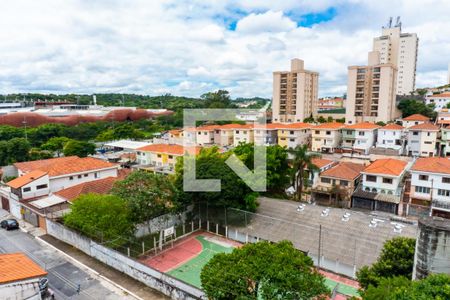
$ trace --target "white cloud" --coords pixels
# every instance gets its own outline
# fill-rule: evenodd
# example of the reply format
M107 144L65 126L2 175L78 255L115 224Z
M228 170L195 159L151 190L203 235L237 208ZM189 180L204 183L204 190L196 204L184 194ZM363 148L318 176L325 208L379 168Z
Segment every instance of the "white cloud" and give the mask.
M23 1L0 1L0 92L53 92L57 93L76 92L84 93L103 92L129 92L155 95L163 93L197 96L209 90L228 88L233 96L272 96L272 71L288 69L290 58L297 57L304 59L306 68L320 72L320 95L331 95L346 92L347 66L366 63L373 37L378 36L388 17L385 6L391 7L390 14L402 16L404 32L417 32L420 37L417 86L445 84L448 62L450 62L450 21L447 16L450 6L450 2L445 0L382 0L378 1L360 0L320 0L316 1L298 0L275 1L263 0L236 0L224 1L204 0L182 1L169 0L95 1L21 0ZM307 28L296 25L302 15L326 10L332 6L336 7L337 15L333 20ZM230 24L236 24L236 30L230 30Z

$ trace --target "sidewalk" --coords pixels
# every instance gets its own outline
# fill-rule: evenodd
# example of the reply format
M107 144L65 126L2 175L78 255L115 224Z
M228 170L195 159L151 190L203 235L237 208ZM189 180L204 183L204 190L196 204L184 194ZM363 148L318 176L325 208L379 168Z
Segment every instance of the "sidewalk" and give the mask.
M144 284L132 278L125 274L114 269L91 257L80 251L72 246L65 243L49 235L45 234L38 237L76 260L98 272L102 276L123 287L143 299L147 300L171 299L161 293L152 289Z

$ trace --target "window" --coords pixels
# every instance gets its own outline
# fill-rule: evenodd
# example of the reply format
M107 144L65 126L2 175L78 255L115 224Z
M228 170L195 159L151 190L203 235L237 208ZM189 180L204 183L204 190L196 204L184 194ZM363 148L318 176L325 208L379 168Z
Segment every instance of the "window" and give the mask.
M25 187L24 189L23 187L23 192L30 192L31 191L31 187Z
M36 186L37 191L38 190L47 188L49 186L47 184L44 184Z
M450 190L438 189L438 195L443 196L450 197Z
M426 187L418 186L415 187L415 192L420 193L429 194L430 192L430 188Z
M173 158L173 155L170 155L168 156L170 160L171 159Z
M99 177L99 173L97 171L95 174L94 172L94 177L97 178Z
M328 178L321 178L321 182L324 183L329 183L332 181Z
M78 179L81 179L82 177L82 175L78 175Z
M290 131L290 134L293 135L294 133L294 131Z
M428 175L419 175L419 180L424 181L428 181L429 177Z
M363 136L366 134L362 131L359 131L358 134L359 136Z
M417 136L419 133L418 131L413 131L413 133L412 131L413 135Z
M442 183L450 183L450 177L443 177L442 179Z
M69 180L73 180L73 176L71 176L70 175Z
M376 182L376 176L370 175L366 175L366 181L372 182Z
M348 186L349 182L348 184L348 181L345 181L341 180L340 183L341 186Z
M392 184L393 180L390 178L383 178L383 183L388 184Z
M88 177L88 174L84 174L84 177Z
M316 129L315 134L320 134L320 132L321 131L317 130Z
M432 144L432 142L430 141L425 141L424 144Z
M157 157L160 158L161 158L161 154L158 154Z
M290 142L294 142L296 140L294 138L290 138Z
M331 135L331 131L326 131L326 135Z
M239 134L239 130L236 130L235 133L238 134Z
M352 131L348 130L346 131L347 135L351 135L352 133Z
M204 135L207 135L207 132L204 132Z

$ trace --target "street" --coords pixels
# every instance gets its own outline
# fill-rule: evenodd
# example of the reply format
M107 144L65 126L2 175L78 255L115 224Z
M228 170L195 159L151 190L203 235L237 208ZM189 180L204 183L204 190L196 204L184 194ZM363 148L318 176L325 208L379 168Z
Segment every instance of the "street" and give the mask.
M68 258L39 240L21 230L6 231L0 228L0 253L9 253L22 252L24 253L48 272L49 286L51 290L55 293L55 299L118 299L135 299L107 281L99 278L89 270L71 262ZM0 219L6 219L6 211L0 210Z

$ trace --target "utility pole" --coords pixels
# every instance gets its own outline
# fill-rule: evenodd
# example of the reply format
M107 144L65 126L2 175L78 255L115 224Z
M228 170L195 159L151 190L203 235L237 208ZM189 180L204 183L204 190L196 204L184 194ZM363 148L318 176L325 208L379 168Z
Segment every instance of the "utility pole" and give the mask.
M322 230L322 226L323 225L319 224L319 236L318 253L318 266L317 266L320 271L321 254L321 242Z
M26 141L28 141L27 136L27 125L26 116L24 116L24 121L22 123L24 124L24 128L25 136Z

